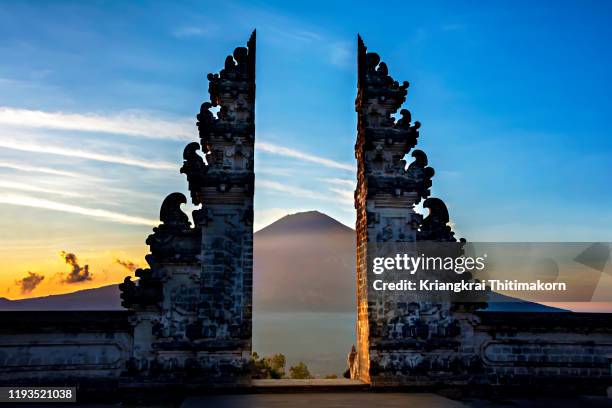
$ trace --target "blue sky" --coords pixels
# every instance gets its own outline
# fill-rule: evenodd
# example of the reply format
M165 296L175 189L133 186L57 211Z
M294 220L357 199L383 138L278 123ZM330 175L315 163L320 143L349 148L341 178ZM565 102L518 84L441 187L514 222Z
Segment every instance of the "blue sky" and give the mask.
M433 195L446 200L457 232L471 241L573 241L612 240L611 188L612 152L608 121L612 114L610 73L612 4L603 1L547 2L400 2L394 3L354 2L125 2L121 1L55 2L3 2L0 12L0 226L6 234L0 240L14 263L31 258L32 249L69 246L84 251L98 249L109 252L141 248L165 194L186 190L186 180L178 173L183 145L197 138L195 115L207 95L206 73L218 71L233 48L245 43L253 27L258 29L257 94L256 218L258 228L288 212L315 208L353 226L352 186L354 162L356 70L355 64L356 32L361 33L369 49L379 53L396 79L411 82L406 106L422 124L419 148L425 150L435 171Z

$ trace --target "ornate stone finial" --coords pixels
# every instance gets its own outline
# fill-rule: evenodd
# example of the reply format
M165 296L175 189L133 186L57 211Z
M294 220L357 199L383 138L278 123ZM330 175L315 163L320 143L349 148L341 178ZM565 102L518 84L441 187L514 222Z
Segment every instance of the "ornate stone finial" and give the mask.
M219 192L223 193L244 191L250 194L254 191L253 163L254 151L255 75L256 33L254 30L245 47L237 47L225 60L224 68L218 73L208 73L210 101L202 104L197 119L197 123L201 144L191 143L184 150L184 165L180 172L187 175L192 202L197 205L203 204L206 189L213 187ZM196 151L201 147L205 157L205 162ZM218 109L216 115L210 109L214 107Z
M121 303L122 306L128 309L132 308L136 302L137 285L132 281L130 276L125 278L123 283L119 284Z
M430 213L426 219L428 219L432 222L443 223L441 224L446 225L449 221L449 214L447 208L445 204L441 199L432 197L424 201L423 207L429 209ZM425 225L425 219L424 222Z
M401 109L400 113L401 117L397 122L396 127L403 129L409 129L411 126L412 119L411 112L407 109Z
M158 265L162 263L186 263L193 262L197 257L200 251L201 235L198 229L192 229L188 217L181 209L181 205L187 202L186 197L181 193L172 193L166 197L162 204L160 212L160 219L162 223L157 227L153 229L153 234L149 235L145 243L150 246L151 253L145 257L150 266L154 269Z
M182 193L176 192L167 196L163 202L160 211L160 219L164 225L169 226L185 227L189 228L190 224L188 217L181 209L181 204L187 204L187 199Z
M211 100L213 106L223 105L222 100L224 93L231 84L225 83L228 81L247 81L255 83L255 64L256 42L256 31L254 30L251 35L246 47L237 47L234 51L232 55L226 57L224 68L217 74L208 74L207 78L210 82L209 89ZM254 86L252 92L250 96L254 96Z
M200 108L200 112L196 115L197 121L196 125L198 129L199 135L204 144L206 142L206 136L211 129L212 125L215 121L215 118L210 109L214 105L210 102L204 102Z
M135 308L143 308L152 306L156 306L163 300L162 283L160 280L153 278L151 269L142 269L140 268L135 271L135 276L139 278L138 282L133 282L129 276L125 278L123 283L118 286L121 292L122 306L129 309Z
M427 155L421 150L414 150L412 154L410 155L416 160L411 164L422 168L424 168L428 163Z
M198 150L200 150L200 144L197 142L192 142L187 145L184 149L183 154L183 158L185 162L191 166L199 167L204 165L204 161L197 153Z
M425 200L422 207L429 209L429 214L424 218L417 235L418 241L454 242L458 241L454 237L454 233L449 225L449 214L446 205L441 199L432 197Z
M413 182L421 198L427 198L430 194L430 187L433 185L431 180L435 173L434 169L430 167L427 167L428 163L427 155L422 150L414 150L411 155L415 160L407 167L406 174L409 180Z

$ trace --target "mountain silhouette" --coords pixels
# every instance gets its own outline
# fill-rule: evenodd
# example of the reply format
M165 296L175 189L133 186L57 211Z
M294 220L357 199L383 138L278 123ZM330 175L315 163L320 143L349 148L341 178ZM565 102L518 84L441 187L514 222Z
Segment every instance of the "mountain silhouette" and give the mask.
M256 233L254 239L254 309L271 311L348 312L355 311L356 298L355 257L356 256L355 231L326 215L316 211L309 211L286 216Z
M259 238L263 236L300 233L300 234L319 233L341 233L355 235L354 230L327 215L317 211L309 211L305 212L300 212L293 214L287 215L256 232L255 236Z
M5 298L0 298L0 310L5 311L32 310L119 310L123 309L121 305L119 288L117 284L90 289L82 290L64 294L15 300L9 300Z
M356 280L355 269L356 247L354 230L323 213L316 211L308 211L285 216L254 234L254 312L319 312L354 313L356 306ZM0 299L0 310L121 310L118 285L108 285L99 288L76 291L71 293L17 300ZM508 297L500 294L492 294L489 310L502 311L562 311L555 308Z

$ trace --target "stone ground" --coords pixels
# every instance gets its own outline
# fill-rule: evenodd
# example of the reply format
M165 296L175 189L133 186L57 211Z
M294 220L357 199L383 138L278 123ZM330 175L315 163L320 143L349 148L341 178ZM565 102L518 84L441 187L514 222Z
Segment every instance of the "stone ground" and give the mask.
M41 404L35 406L48 406L72 408L76 407L103 408L113 407L124 408L163 408L167 407L196 408L202 407L209 408L346 408L350 407L411 408L453 408L457 407L480 408L585 408L592 407L597 408L612 407L612 400L605 397L537 398L520 398L490 401L480 399L457 401L432 393L405 393L349 391L350 392L308 392L226 395L206 395L189 397L179 403L168 403L120 404ZM13 405L8 405L22 408L31 405L24 403Z
M580 397L573 397L565 398L561 397L553 398L520 398L491 401L483 400L471 400L463 401L464 406L478 408L509 407L508 408L516 407L525 408L573 408L577 407L586 408L590 407L597 408L612 407L612 400L604 396L584 396Z
M180 408L214 407L219 408L279 408L283 407L300 408L332 408L359 407L412 408L447 407L452 408L466 406L458 402L433 394L369 393L363 392L331 393L304 393L282 394L260 394L194 397L186 399Z
M151 396L149 401L140 403L92 404L53 404L54 407L67 407L84 406L88 407L155 408L175 407L188 408L210 407L215 408L331 408L366 407L394 408L398 407L413 408L453 408L457 407L488 408L504 407L553 408L593 407L597 408L612 407L612 399L604 396L584 396L547 398L543 397L531 398L521 397L495 400L477 399L469 399L455 400L433 393L403 392L370 392L368 385L356 380L339 379L331 380L314 379L310 380L284 380L253 380L253 394L201 395L193 395L171 402L163 401ZM20 404L15 406L24 407L28 404Z
M587 407L612 407L612 400L602 397L581 397L566 399L558 398L512 399L494 402L482 400L462 401L456 401L431 393L375 393L363 392L333 393L328 393L258 394L190 397L182 403L181 408L211 407L220 408L279 408L283 407L300 408L338 408L355 407L414 408L438 408L473 407L477 408L500 407L554 408Z

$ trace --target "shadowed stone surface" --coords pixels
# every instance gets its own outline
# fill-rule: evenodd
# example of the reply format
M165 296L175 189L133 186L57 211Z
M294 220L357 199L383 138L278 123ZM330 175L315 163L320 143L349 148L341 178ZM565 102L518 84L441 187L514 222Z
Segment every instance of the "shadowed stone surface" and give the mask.
M428 408L432 407L449 408L465 407L467 405L433 394L366 393L311 393L307 394L265 394L243 395L211 396L196 397L188 398L180 407L185 408L192 408L206 406L224 408L274 408L278 407L309 408L372 407L378 406L389 408Z

